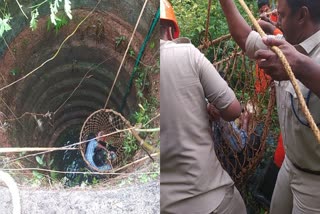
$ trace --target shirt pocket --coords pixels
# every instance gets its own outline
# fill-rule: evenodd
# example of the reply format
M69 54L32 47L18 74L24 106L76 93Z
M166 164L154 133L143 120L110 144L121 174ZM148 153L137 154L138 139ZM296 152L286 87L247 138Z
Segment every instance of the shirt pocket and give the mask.
M313 93L307 88L305 87L301 84L299 84L300 88L306 104L311 114L314 121L317 125L318 127L320 124L320 99ZM300 123L306 126L310 127L309 123L306 118L298 99L297 95L291 83L286 88L285 90L289 93L289 104L292 111L293 117L295 117L298 121L298 123Z

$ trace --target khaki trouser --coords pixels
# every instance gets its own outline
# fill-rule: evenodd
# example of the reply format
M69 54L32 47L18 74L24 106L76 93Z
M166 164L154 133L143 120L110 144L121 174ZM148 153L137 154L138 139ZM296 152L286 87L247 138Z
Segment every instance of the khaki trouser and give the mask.
M212 213L213 214L246 214L246 208L243 200L239 192L234 186L229 186L228 189L224 198L220 204Z
M286 156L279 173L277 179L276 184L271 201L270 214L313 214L320 213L320 176L304 172L296 168Z

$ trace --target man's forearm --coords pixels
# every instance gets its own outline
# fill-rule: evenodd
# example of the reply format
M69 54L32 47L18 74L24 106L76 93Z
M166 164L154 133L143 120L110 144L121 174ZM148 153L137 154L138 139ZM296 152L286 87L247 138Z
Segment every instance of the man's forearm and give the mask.
M241 49L245 51L245 46L246 40L248 36L251 31L250 27L241 15L233 1L234 0L220 0L220 3L228 22L229 30L232 36Z

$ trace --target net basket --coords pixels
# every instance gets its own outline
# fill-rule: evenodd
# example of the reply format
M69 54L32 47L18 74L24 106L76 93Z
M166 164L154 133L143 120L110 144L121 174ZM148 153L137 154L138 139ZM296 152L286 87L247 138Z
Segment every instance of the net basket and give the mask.
M125 140L127 131L131 126L129 122L119 113L110 109L100 109L91 114L86 120L83 125L81 130L80 137L80 142L86 141L90 133L97 135L98 132L103 131L105 136L107 134L106 141L107 145L110 145L116 149L116 159L112 161L109 161L113 169L104 171L108 171L115 170L123 165L130 157L124 153L124 147L123 143ZM85 158L85 154L87 143L80 144L80 149L82 156L88 167L90 169L94 171L102 171L92 166Z
M262 72L258 70L255 61L248 59L232 39L230 35L224 35L224 36L206 43L205 45L200 45L198 48L208 56L212 57L212 63L220 74L227 82L229 86L233 89L244 110L250 112L250 119L248 123L247 136L244 147L241 140L241 136L230 123L222 120L214 122L212 126L215 149L217 156L223 167L229 174L232 178L237 186L241 186L254 171L262 159L266 146L266 141L271 139L269 135L269 129L271 124L271 120L275 103L275 92L270 79ZM236 150L234 146L238 146L241 150Z

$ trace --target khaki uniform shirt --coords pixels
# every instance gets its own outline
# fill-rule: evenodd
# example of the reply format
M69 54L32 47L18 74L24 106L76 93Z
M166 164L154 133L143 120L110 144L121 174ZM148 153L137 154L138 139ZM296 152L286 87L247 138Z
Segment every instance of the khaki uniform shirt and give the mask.
M277 106L278 110L279 120L282 135L286 154L290 161L301 168L314 171L320 171L320 145L317 141L312 129L302 124L299 120L300 119L303 123L308 124L306 119L298 102L297 96L290 81L276 81ZM300 88L310 112L316 124L320 124L320 99L299 81L298 81ZM317 62L320 63L320 31L319 31L298 45L303 48L307 54ZM257 32L252 31L249 35L246 42L246 51L248 56L253 58L255 51L259 49L266 49L266 48ZM297 115L294 114L294 109ZM308 72L307 70L303 72Z
M161 194L160 203L161 209L161 213L172 213L176 214L183 213L198 214L208 213L214 210L221 202L225 194L227 187L233 185L231 178L223 169L215 154L211 133L205 98L211 102L219 109L223 109L230 105L235 98L235 95L213 66L201 52L191 44L189 39L184 38L173 41L160 41L160 96L161 130L160 134L161 142L161 174L160 178L161 186L160 190Z

